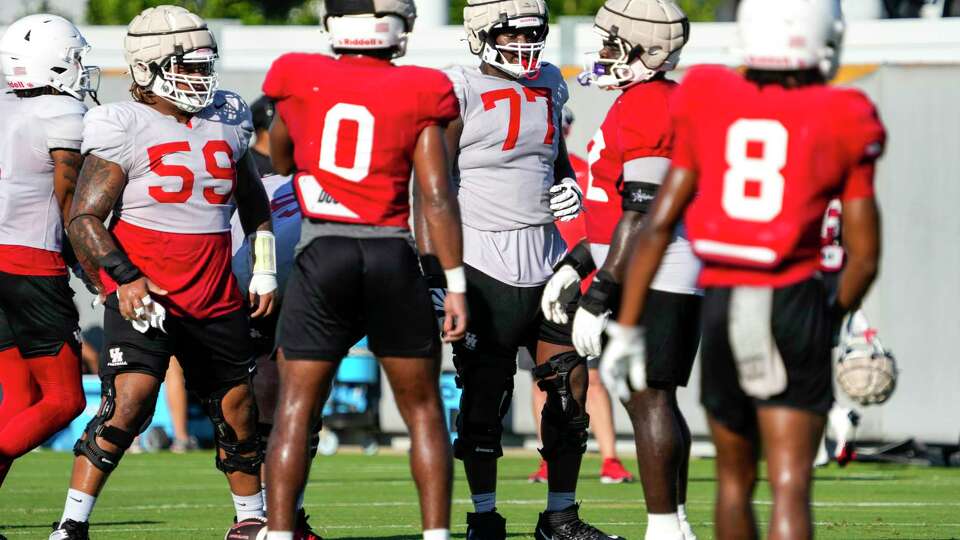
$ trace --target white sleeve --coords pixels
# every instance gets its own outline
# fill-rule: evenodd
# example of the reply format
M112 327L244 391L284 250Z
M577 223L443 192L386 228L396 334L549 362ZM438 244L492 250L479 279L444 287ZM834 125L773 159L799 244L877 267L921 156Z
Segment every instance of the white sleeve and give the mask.
M92 154L100 158L118 164L126 173L132 168L133 160L132 146L127 127L115 107L99 106L88 111L83 120L83 141L81 150L83 154Z
M57 149L80 150L83 131L83 116L87 109L83 103L71 97L65 96L44 96L41 107L38 112L49 150Z
M468 85L462 66L454 66L449 68L444 69L443 72L452 83L459 105L461 118L463 117L467 108L467 93Z
M660 157L642 157L625 162L623 168L623 176L624 182L638 182L661 185L664 180L666 175L670 168L671 162L670 158Z

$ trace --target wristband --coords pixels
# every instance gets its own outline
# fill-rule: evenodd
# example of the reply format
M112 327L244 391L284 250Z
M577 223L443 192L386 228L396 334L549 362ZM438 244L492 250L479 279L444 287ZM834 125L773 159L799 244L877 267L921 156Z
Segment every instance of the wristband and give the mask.
M123 285L136 280L143 276L139 268L133 264L125 253L119 250L115 250L100 258L99 264L111 279L119 285Z
M577 273L581 279L587 278L596 268L595 263L588 247L584 242L580 242L564 256L564 257L554 268L554 272L558 271L561 267L567 265L572 267Z
M467 288L465 273L463 265L443 271L446 279L447 291L453 293L465 293Z
M579 302L579 306L594 315L599 316L609 310L613 310L619 303L621 288L620 284L616 283L613 279L612 275L605 271L601 270L597 274L585 295L582 296Z
M269 231L256 231L253 235L252 241L254 262L253 265L253 274L267 274L276 275L277 271L276 249L275 244L275 237L273 233Z

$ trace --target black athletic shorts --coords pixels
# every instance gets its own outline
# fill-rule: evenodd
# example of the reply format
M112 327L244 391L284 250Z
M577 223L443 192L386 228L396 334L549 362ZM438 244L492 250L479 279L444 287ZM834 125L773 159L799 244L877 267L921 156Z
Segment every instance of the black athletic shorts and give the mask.
M176 356L183 370L187 388L203 398L214 392L232 387L248 379L254 369L246 310L242 308L222 316L208 319L196 319L167 315L164 325L165 332L152 328L142 333L133 328L132 324L120 315L116 294L107 296L104 313L104 347L101 353L99 365L101 378L132 372L146 373L162 381L165 377L171 356Z
M728 335L731 288L725 287L708 288L703 299L703 333L701 355L702 380L701 401L708 413L731 430L747 435L756 433L756 406L787 406L826 415L833 402L833 393L830 349L832 324L827 307L824 285L819 278L812 278L802 282L774 290L771 317L772 334L785 366L788 382L785 392L762 400L750 397L741 389Z
M646 350L646 373L648 386L655 388L669 389L673 387L687 386L700 342L700 320L701 296L694 294L680 294L651 289L648 294L641 322L645 330Z
M296 359L338 361L366 334L370 351L378 357L432 358L439 354L439 332L426 279L421 272L417 255L408 241L401 238L354 238L339 236L322 236L313 240L297 257L285 291L277 333L277 343L287 358Z
M499 281L465 264L467 283L467 300L470 313L470 319L465 338L453 344L455 354L477 353L514 362L519 348L524 346L535 358L537 340L560 345L572 346L571 336L572 320L577 307L576 300L568 306L569 322L565 325L558 325L545 319L541 310L541 299L544 286L528 287L517 287Z
M0 350L16 346L23 358L31 358L57 355L65 343L79 351L80 344L79 340L78 313L73 301L74 291L70 288L68 276L34 276L11 274L0 272Z

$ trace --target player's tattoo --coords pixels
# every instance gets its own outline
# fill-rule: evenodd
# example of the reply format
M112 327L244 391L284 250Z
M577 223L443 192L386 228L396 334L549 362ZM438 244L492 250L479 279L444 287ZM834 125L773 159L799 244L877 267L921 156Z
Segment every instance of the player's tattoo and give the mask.
M104 221L110 213L122 191L126 181L125 175L119 166L90 154L85 160L78 179L76 190L68 221L67 232L79 260L93 280L99 265L97 261L118 248L111 235L104 225Z

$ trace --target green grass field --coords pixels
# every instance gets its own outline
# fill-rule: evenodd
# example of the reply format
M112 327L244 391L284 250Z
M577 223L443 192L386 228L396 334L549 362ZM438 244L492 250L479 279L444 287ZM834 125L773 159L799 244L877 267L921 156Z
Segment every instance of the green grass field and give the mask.
M853 464L844 470L834 466L817 472L815 519L818 539L960 539L960 470ZM233 510L224 479L214 468L211 452L199 452L186 455L156 454L127 455L99 501L92 520L92 537L122 539L220 539L231 522ZM419 537L419 513L405 455L362 456L356 453L316 459L305 503L314 526L327 538L415 540ZM72 455L40 451L17 461L0 493L0 532L10 538L46 539L50 523L60 517ZM602 485L597 478L599 459L588 455L578 495L583 501L581 516L606 530L636 540L643 538L645 515L640 484ZM536 455L511 455L501 460L498 508L507 519L508 536L519 539L531 538L537 515L544 505L545 486L527 484L526 477L536 465ZM701 540L712 538L713 461L696 459L692 465L688 506L690 517ZM465 513L471 508L466 485L459 466L455 489L453 536L463 538ZM757 493L757 515L765 521L770 511L770 492L762 486ZM636 463L631 459L626 466L636 473Z

